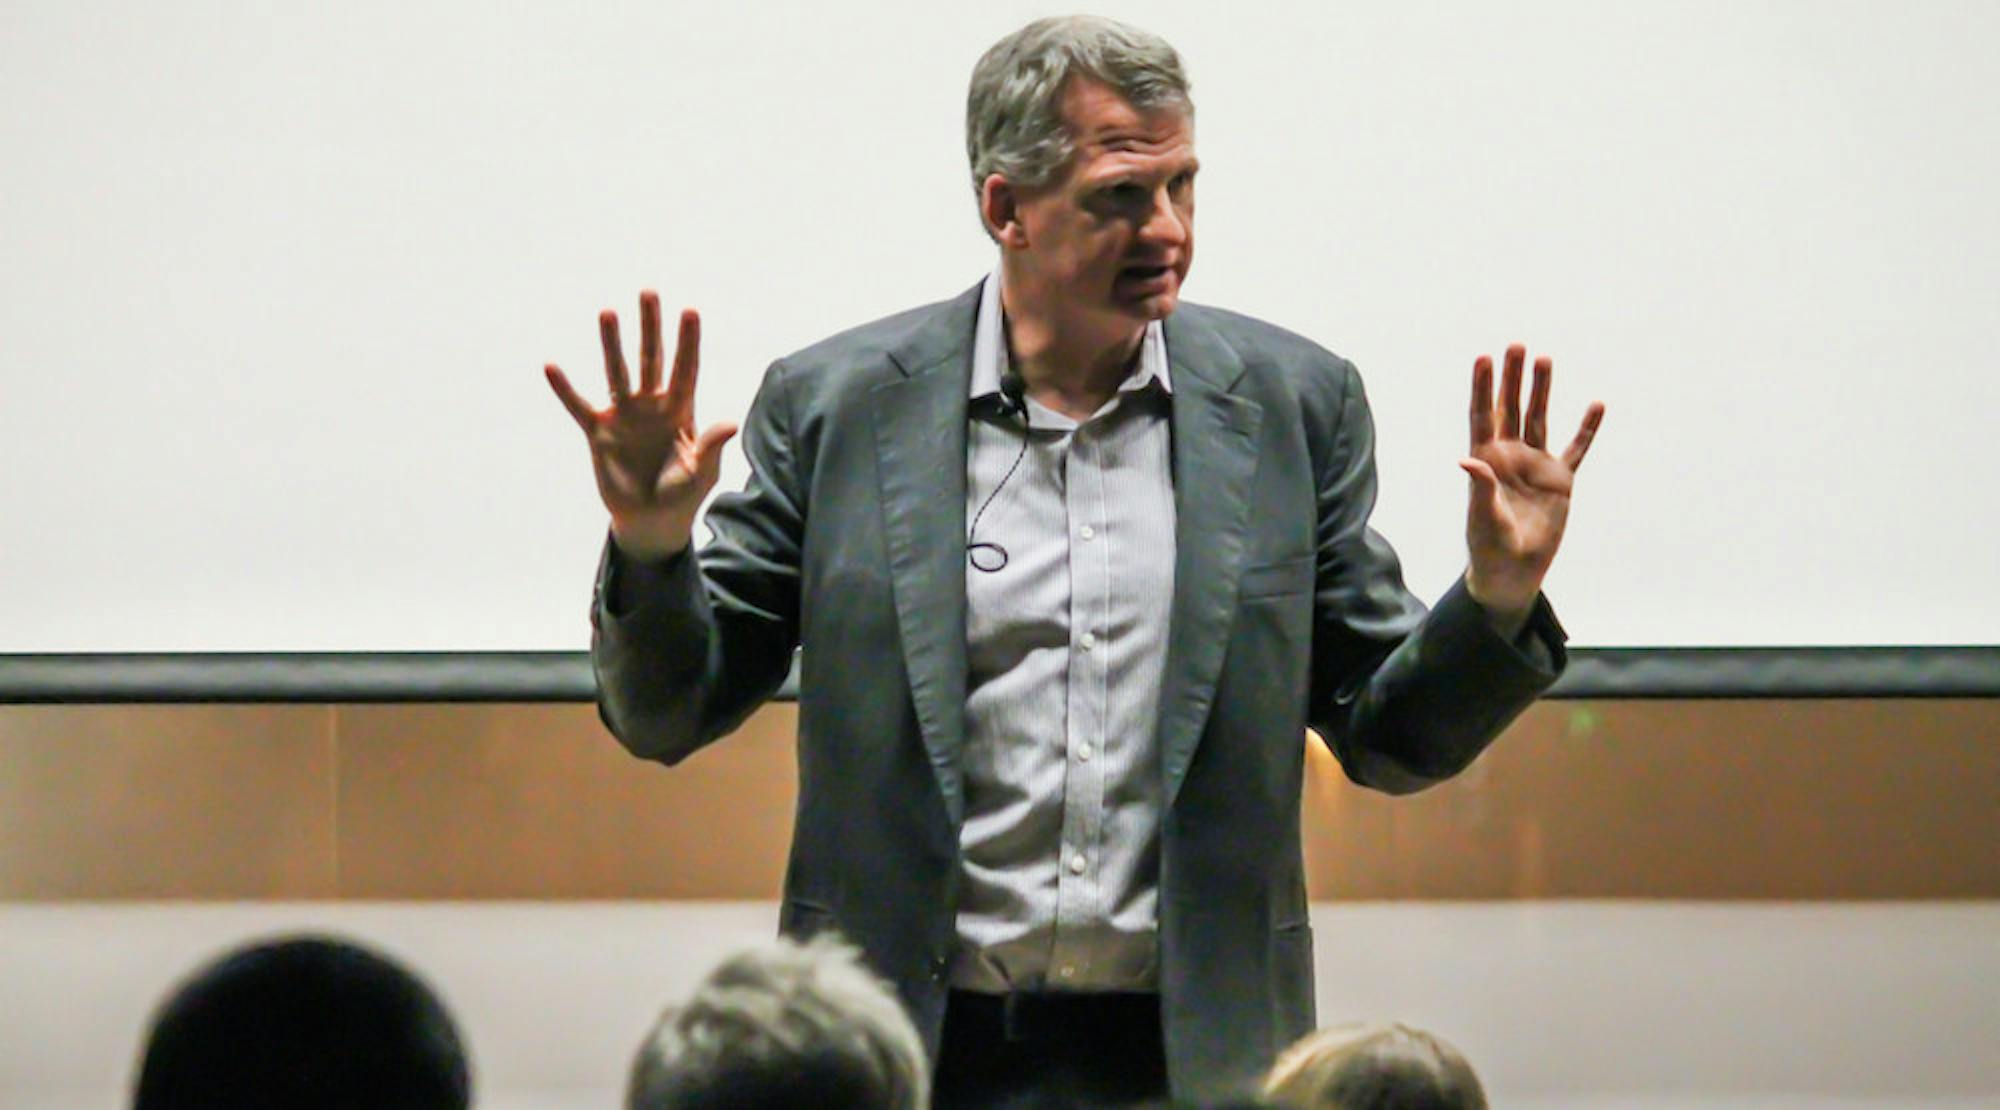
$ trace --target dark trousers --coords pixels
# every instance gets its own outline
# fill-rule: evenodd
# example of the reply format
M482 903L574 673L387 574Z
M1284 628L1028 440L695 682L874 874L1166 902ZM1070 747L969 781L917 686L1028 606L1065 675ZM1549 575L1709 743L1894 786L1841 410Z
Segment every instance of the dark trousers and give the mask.
M1165 1104L1167 1080L1158 995L1154 994L1024 993L1002 996L952 991L948 1000L932 1105L950 1109L1120 1107L1138 1104Z

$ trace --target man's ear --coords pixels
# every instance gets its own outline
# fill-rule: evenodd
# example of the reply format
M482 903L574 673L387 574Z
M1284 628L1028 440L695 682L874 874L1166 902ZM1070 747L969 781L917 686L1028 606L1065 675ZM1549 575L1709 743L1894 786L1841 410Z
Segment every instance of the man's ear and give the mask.
M1002 175L994 172L982 182L979 199L982 218L991 236L1001 245L1018 248L1026 245L1026 234L1019 215L1020 196L1015 186Z

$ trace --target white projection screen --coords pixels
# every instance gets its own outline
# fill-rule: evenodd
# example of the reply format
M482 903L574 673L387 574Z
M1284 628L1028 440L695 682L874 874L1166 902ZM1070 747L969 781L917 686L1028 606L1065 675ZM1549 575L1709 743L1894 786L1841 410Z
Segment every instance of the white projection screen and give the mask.
M602 397L594 314L609 306L632 318L642 286L705 313L703 418L738 419L769 361L836 330L965 289L993 264L974 212L961 139L964 83L986 45L1049 8L1019 3L354 2L3 0L0 10L0 653L578 650L587 643L586 604L603 526L581 438L540 378L547 360ZM1281 323L1358 362L1379 427L1380 529L1400 548L1412 588L1435 597L1462 566L1466 383L1472 358L1516 340L1556 359L1554 424L1568 433L1591 398L1610 406L1549 591L1577 646L1968 645L2000 643L1996 305L2000 307L2000 84L1990 74L2000 3L1814 1L1210 2L1100 3L1176 43L1194 80L1201 158L1198 255L1186 296ZM723 484L745 475L733 446Z

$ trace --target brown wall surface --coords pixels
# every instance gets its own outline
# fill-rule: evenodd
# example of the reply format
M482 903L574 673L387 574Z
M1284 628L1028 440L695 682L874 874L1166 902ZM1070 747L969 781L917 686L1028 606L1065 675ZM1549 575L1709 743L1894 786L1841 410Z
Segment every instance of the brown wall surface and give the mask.
M792 705L766 706L735 735L670 770L628 757L585 705L0 706L0 899L770 899L779 890L795 792ZM1545 702L1534 707L1463 777L1413 797L1390 798L1351 786L1319 744L1309 745L1305 848L1313 897L1338 900L1575 898L1790 899L1984 899L2000 895L2000 702L1941 700Z

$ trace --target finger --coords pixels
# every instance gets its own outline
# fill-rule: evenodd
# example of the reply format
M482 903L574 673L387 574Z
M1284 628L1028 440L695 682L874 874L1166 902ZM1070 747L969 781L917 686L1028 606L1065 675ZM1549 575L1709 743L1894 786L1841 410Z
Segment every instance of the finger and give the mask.
M552 389L577 423L587 434L595 430L597 416L595 411L576 391L568 381L565 374L554 364L546 364L545 375Z
M1541 450L1546 444L1546 421L1552 374L1552 360L1546 356L1535 359L1530 399L1524 423L1522 437L1525 445Z
M659 391L663 372L663 358L661 340L661 312L658 294L652 290L644 290L640 296L640 308L642 331L640 395L650 395Z
M692 474L694 487L698 495L705 497L719 479L721 457L724 447L738 432L737 425L724 423L704 429L694 444L694 456L688 472ZM661 478L662 484L667 480L664 471ZM683 455L683 464L687 461Z
M1589 407L1574 438L1563 454L1563 461L1573 473L1579 468L1593 441L1602 422L1606 409L1602 402L1593 402Z
M599 324L607 378L612 404L616 406L629 397L628 373L622 352L618 319L614 311L607 309L600 313Z
M1462 458L1459 464L1472 480L1470 500L1476 515L1490 518L1497 517L1499 510L1499 482L1496 474L1485 461L1475 458Z
M1493 368L1490 356L1482 355L1475 360L1472 378L1472 393L1470 407L1470 448L1475 451L1492 440L1494 436L1493 391Z
M1515 439L1520 436L1521 428L1520 392L1522 383L1525 348L1519 344L1513 344L1506 349L1500 391L1501 416L1500 439Z
M670 408L684 412L686 421L692 423L693 398L699 371L700 322L698 313L693 309L684 309L680 317L675 359L667 391Z
M736 425L724 423L715 425L703 431L697 443L697 473L701 475L705 483L711 483L719 473L720 458L724 447L737 433L738 429Z

